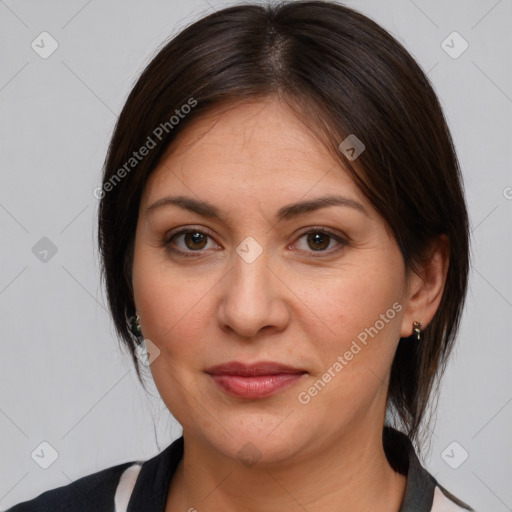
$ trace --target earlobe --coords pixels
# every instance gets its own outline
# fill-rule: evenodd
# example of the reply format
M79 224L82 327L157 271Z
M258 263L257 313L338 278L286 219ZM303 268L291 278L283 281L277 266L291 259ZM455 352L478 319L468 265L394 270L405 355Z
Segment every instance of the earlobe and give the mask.
M409 287L403 316L400 336L405 338L417 333L414 328L414 322L421 322L423 330L430 323L438 308L444 291L449 265L450 246L448 237L442 233L431 245L427 257L418 264L418 274L411 269L408 277Z

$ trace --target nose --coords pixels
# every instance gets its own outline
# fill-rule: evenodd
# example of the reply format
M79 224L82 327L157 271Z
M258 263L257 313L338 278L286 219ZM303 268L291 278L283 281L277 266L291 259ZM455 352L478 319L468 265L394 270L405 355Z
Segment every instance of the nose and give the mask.
M218 320L222 329L232 331L244 338L255 338L260 331L277 332L282 331L289 322L289 311L287 299L288 289L277 276L277 272L269 267L269 259L265 251L254 261L248 262L238 255L234 256L234 266L221 282L221 299L218 310Z

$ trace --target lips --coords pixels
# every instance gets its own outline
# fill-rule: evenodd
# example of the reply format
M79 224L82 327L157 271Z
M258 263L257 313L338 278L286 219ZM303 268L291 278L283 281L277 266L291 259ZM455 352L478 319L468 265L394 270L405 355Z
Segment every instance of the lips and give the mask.
M292 374L306 373L305 370L288 366L278 363L265 361L252 364L247 364L240 362L234 361L214 366L206 370L206 373L213 375L229 375L245 377L267 375Z
M304 370L274 362L269 362L265 361L252 364L247 364L235 361L217 365L206 370L206 373L210 375L216 386L229 395L239 398L250 399L259 399L268 397L278 393L289 387L304 377L308 373Z

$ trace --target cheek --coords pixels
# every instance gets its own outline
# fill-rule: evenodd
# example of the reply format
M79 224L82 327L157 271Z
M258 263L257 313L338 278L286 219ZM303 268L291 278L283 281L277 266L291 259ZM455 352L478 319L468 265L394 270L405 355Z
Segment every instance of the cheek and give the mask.
M191 346L189 342L192 338L199 341L197 334L201 332L202 320L205 314L206 301L202 300L206 294L207 288L203 291L199 282L189 283L178 278L174 279L170 276L165 276L160 279L148 279L134 290L137 298L138 308L144 335L159 345L166 345L173 340L178 339L182 345Z
M322 279L322 283L314 289L303 287L300 296L308 298L305 302L313 312L318 313L316 322L328 327L336 334L358 334L352 329L361 330L372 325L396 303L401 301L403 293L403 281L398 270L393 270L391 265L376 268L369 266L361 265L360 269L353 267ZM395 316L392 311L391 316Z
M341 424L366 415L377 407L379 415L385 404L388 377L399 338L401 312L399 279L392 275L384 275L380 272L369 272L366 266L364 272L355 272L353 268L345 276L330 280L326 283L323 293L317 292L306 305L319 315L309 314L308 321L302 321L302 328L308 329L308 353L316 355L315 373L306 385L301 388L297 399L300 404L309 404L304 412L309 415L321 414L328 409L335 429Z
M385 375L389 370L400 335L403 285L400 270L399 260L382 261L382 265L369 264L351 265L345 272L339 271L315 286L314 290L303 288L299 295L307 297L303 311L308 317L301 325L308 330L308 337L312 343L311 350L316 351L321 359L324 371L335 363L338 356L345 356L348 363L344 369L345 374L350 374L371 369L378 375Z
M185 276L177 268L173 268L153 249L141 250L136 247L134 255L133 276L133 286L137 311L140 317L143 335L157 345L161 352L169 356L165 358L169 363L179 362L177 356L193 358L193 354L202 349L207 342L205 332L205 319L211 318L212 312L208 310L208 293L214 284L213 278L204 279L199 277L191 278Z

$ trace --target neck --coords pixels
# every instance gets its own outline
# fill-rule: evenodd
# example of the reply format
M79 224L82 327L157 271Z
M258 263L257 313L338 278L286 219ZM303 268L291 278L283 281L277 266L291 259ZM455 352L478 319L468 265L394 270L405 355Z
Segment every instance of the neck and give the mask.
M240 462L221 456L215 451L184 432L185 452L170 485L166 511L182 510L186 511L233 512L241 510L248 512L264 512L281 509L289 511L328 512L378 510L384 512L398 511L405 491L406 477L395 472L389 465L382 444L382 432L365 432L360 429L329 440L322 440L313 458L247 467Z

